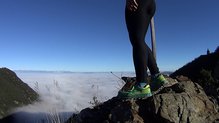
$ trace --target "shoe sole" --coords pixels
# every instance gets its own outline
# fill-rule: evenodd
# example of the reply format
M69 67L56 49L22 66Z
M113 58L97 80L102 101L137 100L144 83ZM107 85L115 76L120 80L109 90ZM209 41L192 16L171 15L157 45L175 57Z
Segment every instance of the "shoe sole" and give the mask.
M127 97L121 97L117 96L117 98L122 100L123 101L128 101L140 99L146 99L154 95L151 94L147 94L143 96Z

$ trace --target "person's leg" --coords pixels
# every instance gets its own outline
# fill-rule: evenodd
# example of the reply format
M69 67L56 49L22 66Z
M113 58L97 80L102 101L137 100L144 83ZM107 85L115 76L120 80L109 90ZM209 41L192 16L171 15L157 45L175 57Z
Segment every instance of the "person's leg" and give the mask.
M147 49L148 57L148 67L151 74L153 76L159 73L160 73L159 70L158 66L157 65L156 61L152 52L150 48L146 45Z
M135 12L129 11L130 10L126 9L126 21L127 27L129 34L130 39L133 49L133 58L135 69L136 74L136 78L137 82L146 82L147 72L147 66L150 65L149 67L152 72L156 73L157 71L156 63L151 52L149 48L145 42L145 36L149 26L151 18L153 17L155 10L155 5L154 0L139 0L138 3L139 4L138 8ZM151 57L154 59L151 60Z
M156 63L155 59L150 49L145 42L145 36L147 32L151 19L153 16L155 12L155 1L153 0L138 0L138 8L136 11L132 12L127 9L126 10L126 22L130 40L133 48L133 59L135 68L136 76L136 84L132 88L127 90L125 89L120 90L118 94L119 97L128 98L143 98L148 97L152 95L151 93L150 86L146 79L147 75L147 67L149 67L151 74L155 74L159 73L159 70Z

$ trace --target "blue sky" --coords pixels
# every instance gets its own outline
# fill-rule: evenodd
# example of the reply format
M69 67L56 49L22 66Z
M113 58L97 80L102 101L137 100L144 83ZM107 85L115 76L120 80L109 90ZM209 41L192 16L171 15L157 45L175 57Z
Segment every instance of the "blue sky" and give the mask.
M78 71L82 72L93 71L133 71L134 67L132 61L132 49L129 41L124 18L124 14L125 0L0 0L0 57L0 67L7 67L14 70L37 70ZM206 53L207 47L213 52L219 44L219 18L218 14L219 10L219 0L157 0L157 9L155 17L155 21L157 45L157 59L158 65L161 71L170 70L174 70L182 66L202 54ZM149 33L146 39L147 44L150 46L150 36Z

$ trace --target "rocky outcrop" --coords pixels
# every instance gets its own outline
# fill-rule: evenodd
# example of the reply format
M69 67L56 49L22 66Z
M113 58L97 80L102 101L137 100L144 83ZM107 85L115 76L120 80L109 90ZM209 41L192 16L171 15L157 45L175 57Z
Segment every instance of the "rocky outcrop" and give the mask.
M6 68L0 68L0 118L4 117L4 116L8 115L12 109L17 107L29 104L37 100L38 96L38 94L25 83L20 79L17 76L14 72Z
M185 78L184 79L169 87L166 87L157 94L150 97L146 99L128 100L125 101L115 97L103 103L92 108L87 108L83 110L78 114L74 114L66 123L118 123L116 122L125 123L218 123L219 121L218 105L211 101L205 93L202 87L195 83Z
M214 52L206 55L202 55L185 65L181 68L177 70L173 73L169 77L176 78L183 75L187 77L193 81L197 82L198 84L202 86L206 94L211 97L215 99L215 100L219 105L219 54L218 49Z

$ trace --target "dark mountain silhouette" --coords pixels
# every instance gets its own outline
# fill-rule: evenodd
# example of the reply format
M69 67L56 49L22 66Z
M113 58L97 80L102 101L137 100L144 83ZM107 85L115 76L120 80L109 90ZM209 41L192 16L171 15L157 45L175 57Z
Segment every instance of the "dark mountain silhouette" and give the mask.
M203 76L199 73L203 70L209 71L214 79L218 79L219 78L219 74L217 74L219 70L218 68L219 64L219 52L215 52L207 55L202 55L195 59L191 62L187 64L170 75L170 77L175 77L181 75L189 77L191 80L195 81L199 81L200 77L202 77Z
M219 103L219 63L219 48L217 48L214 52L206 55L202 55L195 59L191 62L185 65L181 68L177 70L173 73L170 76L170 77L175 78L182 75L187 77L193 81L194 81L201 85L204 89L207 95L214 98Z
M17 107L29 104L37 100L38 96L38 94L25 83L19 78L17 76L14 72L6 68L0 68L0 118L1 118L9 114L11 110Z

